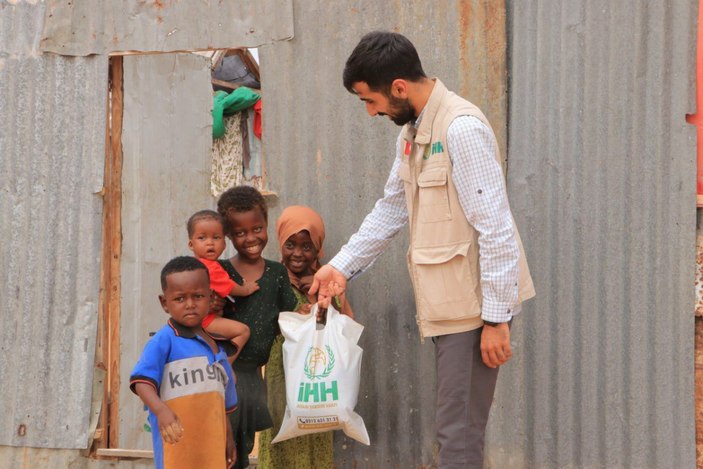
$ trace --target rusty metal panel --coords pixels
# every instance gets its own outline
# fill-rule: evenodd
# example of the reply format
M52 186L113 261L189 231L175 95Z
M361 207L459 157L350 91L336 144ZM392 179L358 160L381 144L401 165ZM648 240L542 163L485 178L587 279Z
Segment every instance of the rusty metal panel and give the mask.
M29 446L45 448L86 448L88 436L98 308L103 175L108 57L70 58L37 54L35 46L43 12L42 4L3 2L0 6L0 189L0 298L0 314L4 323L0 337L0 380L2 384L0 444L8 446Z
M510 46L509 191L538 292L513 327L516 358L502 371L488 439L488 458L491 467L609 467L695 467L694 392L694 290L696 218L695 163L695 128L686 124L684 115L694 111L697 1L671 0L658 2L554 1L536 2L509 1Z
M123 247L121 261L121 334L120 374L122 383L119 396L120 422L119 447L131 449L151 449L151 434L145 432L146 414L140 399L129 390L128 383L130 373L150 335L164 325L168 317L161 308L157 297L161 292L159 275L164 264L175 255L189 255L186 221L197 210L214 207L215 203L209 193L210 157L212 142L212 88L210 82L209 59L195 54L183 53L124 57L124 83L122 209Z
M271 226L284 206L305 203L320 211L328 228L325 249L329 259L358 227L381 193L393 159L398 128L385 119L369 119L361 102L342 87L343 64L362 35L373 29L394 29L407 35L417 47L427 74L440 77L448 87L462 94L484 109L498 134L504 149L506 118L505 11L503 1L407 1L381 2L367 0L351 2L295 2L295 39L260 48L264 117L263 141L269 188L280 195L279 205L270 214ZM372 446L363 446L337 433L335 437L335 463L340 467L421 467L436 463L434 442L435 374L433 344L429 341L421 346L415 320L414 300L405 264L406 236L403 232L369 272L350 284L350 300L360 322L367 326L359 344L365 350L358 410L367 424ZM268 257L279 259L275 243L270 237Z
M67 55L105 54L116 51L148 51L161 52L238 47L253 47L293 37L292 0L184 1L162 0L149 1L137 0L47 0L45 25L41 43L42 50Z

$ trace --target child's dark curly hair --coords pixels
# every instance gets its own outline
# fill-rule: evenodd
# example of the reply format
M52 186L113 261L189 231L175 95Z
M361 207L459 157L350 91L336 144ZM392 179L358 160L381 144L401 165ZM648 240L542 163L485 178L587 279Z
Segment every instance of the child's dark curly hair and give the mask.
M180 256L172 259L166 263L161 272L160 278L162 289L165 292L167 288L167 277L172 274L188 271L200 270L204 270L209 279L209 273L205 265L196 258L189 256Z
M222 194L219 199L217 205L217 210L223 217L225 222L224 224L225 232L229 234L230 228L228 221L228 214L232 212L245 212L259 208L267 223L268 221L268 213L266 203L264 197L255 187L240 185L229 189Z

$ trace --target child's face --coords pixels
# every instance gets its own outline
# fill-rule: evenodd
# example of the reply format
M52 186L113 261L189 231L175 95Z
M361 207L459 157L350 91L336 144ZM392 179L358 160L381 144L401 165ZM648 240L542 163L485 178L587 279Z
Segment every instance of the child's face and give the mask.
M228 221L230 228L228 235L240 257L246 260L255 261L261 258L263 250L266 245L268 240L267 229L267 223L262 212L259 208L244 212L232 212L228 213Z
M282 262L290 271L299 276L310 275L313 273L311 268L318 255L318 251L315 247L307 230L303 230L289 237L284 244L282 248Z
M217 219L203 219L196 222L193 228L193 233L189 241L188 246L192 251L196 257L203 258L210 260L217 260L226 247L225 244L224 230L222 225Z
M165 312L171 316L173 320L185 327L198 328L209 310L210 302L210 283L206 269L197 269L197 270L172 273L166 277L167 287L159 297L161 305Z

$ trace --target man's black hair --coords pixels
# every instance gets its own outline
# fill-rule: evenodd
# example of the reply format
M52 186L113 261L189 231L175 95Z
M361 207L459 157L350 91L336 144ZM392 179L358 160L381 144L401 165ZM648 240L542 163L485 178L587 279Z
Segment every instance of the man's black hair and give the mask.
M187 228L188 236L190 239L193 235L196 223L202 220L208 220L212 219L217 221L224 226L224 220L221 214L215 211L211 210L202 210L195 213L191 216L187 222Z
M209 280L209 273L205 265L196 258L189 256L179 256L169 260L162 269L160 278L162 290L165 291L167 287L167 283L166 279L168 275L181 272L200 270L200 269L205 270Z
M230 227L227 218L228 213L233 212L245 212L259 208L264 218L268 223L268 215L267 206L264 197L255 187L240 185L229 189L222 194L219 199L217 205L218 212L224 219L225 233L229 233Z
M365 82L372 91L390 94L390 86L395 79L403 79L415 82L427 77L422 68L420 59L414 45L404 36L398 33L386 31L374 31L364 35L347 60L343 74L343 84L348 91L353 92L352 85L357 82Z

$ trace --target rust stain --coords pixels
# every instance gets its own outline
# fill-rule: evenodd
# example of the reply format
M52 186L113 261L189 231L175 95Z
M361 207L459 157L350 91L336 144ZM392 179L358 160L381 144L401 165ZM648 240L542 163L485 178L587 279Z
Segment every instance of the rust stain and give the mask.
M319 182L321 182L322 172L321 167L322 161L322 157L321 150L317 149L315 157L316 169L316 177Z
M459 60L462 79L459 92L460 96L468 97L469 93L469 76L470 52L469 47L470 23L473 16L473 0L466 0L458 2L459 24Z
M698 235L696 241L696 248L697 252L696 257L696 267L695 288L696 296L695 317L703 317L703 235Z
M695 369L694 373L695 387L695 413L696 435L696 451L697 467L703 467L703 318L695 317Z
M156 17L157 23L161 24L164 21L162 16L159 15Z
M154 0L154 5L156 9L162 9L164 8L164 4L163 0Z

